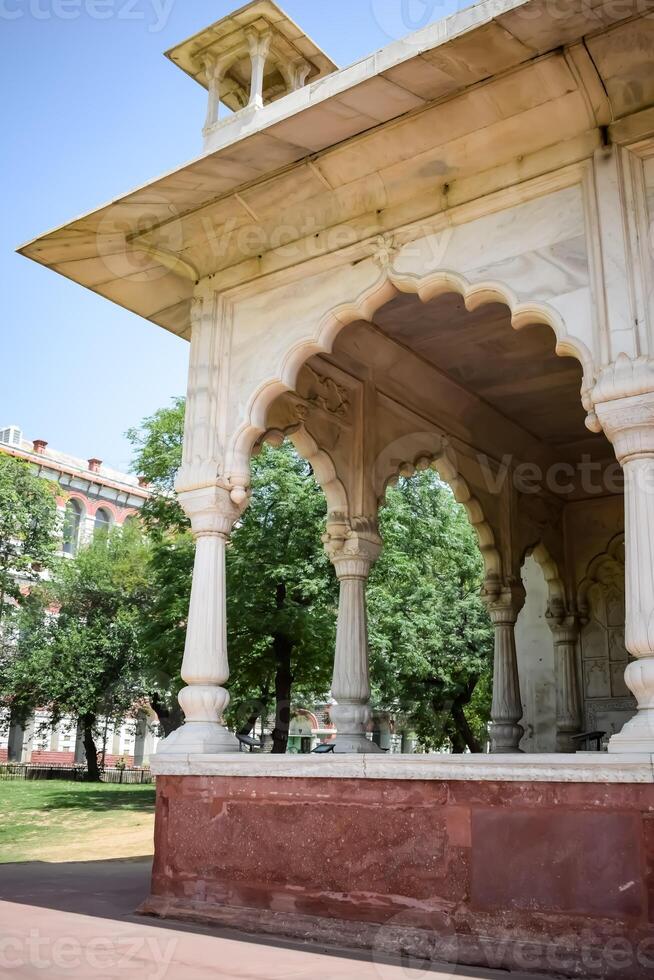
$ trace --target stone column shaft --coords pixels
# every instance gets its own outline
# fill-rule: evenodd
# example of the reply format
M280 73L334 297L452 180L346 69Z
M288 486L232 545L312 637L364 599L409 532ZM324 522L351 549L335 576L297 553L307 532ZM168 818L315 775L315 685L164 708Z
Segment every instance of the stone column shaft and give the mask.
M515 639L515 625L519 611L524 601L524 593L517 590L505 590L498 598L490 602L488 606L490 616L495 628L494 668L493 675L493 693L491 711L491 753L520 753L519 743L525 731L518 723L524 713L521 699Z
M654 456L629 460L624 462L625 488L625 588L626 606L625 645L630 654L636 659L626 667L625 682L638 702L638 714L610 741L609 752L634 751L654 753Z
M570 736L580 733L582 721L581 703L577 667L576 647L578 635L578 626L574 617L568 617L559 621L551 621L550 625L553 634L556 680L556 705L557 751L563 753L576 752L576 746Z
M157 754L176 753L193 753L202 754L238 751L239 746L236 737L225 728L221 718L229 703L229 695L224 686L229 677L227 648L225 552L231 529L240 512L226 489L212 487L180 493L179 500L190 518L196 542L196 549L184 655L181 674L187 686L180 691L179 702L185 714L185 723L161 743Z
M621 354L615 363L603 372L592 394L595 410L589 417L587 424L595 432L601 427L613 444L617 457L623 468L625 484L625 580L626 602L625 644L634 661L626 667L625 682L637 700L638 712L610 741L609 751L614 753L631 752L654 753L654 363L643 357L632 360Z
M210 128L219 120L220 114L220 105L221 87L224 74L224 64L209 55L203 61L208 90L208 100L207 113L204 128L206 130Z
M251 75L251 84L249 105L258 108L263 108L263 91L265 67L269 52L272 36L270 32L259 33L256 29L248 32L248 40L252 70Z
M337 728L335 751L339 753L355 753L380 751L378 746L366 737L371 716L370 702L368 630L366 603L366 585L371 566L378 556L381 544L376 533L361 534L347 530L342 536L325 535L326 550L334 565L340 584L340 590L332 694L337 703L331 707L331 716Z

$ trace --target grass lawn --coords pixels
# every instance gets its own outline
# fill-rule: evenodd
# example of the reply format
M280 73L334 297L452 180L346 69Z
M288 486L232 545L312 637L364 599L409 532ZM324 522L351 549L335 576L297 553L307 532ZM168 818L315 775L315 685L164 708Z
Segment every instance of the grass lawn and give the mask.
M155 791L152 785L91 784L54 780L0 780L0 863L38 860L59 862L142 856L152 854L152 841Z

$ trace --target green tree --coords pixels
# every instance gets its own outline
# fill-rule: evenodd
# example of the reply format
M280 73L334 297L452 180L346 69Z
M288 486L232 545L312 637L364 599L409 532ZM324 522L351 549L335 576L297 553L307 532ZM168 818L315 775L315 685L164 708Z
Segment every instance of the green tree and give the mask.
M279 450L264 446L253 466L251 503L234 532L228 556L228 630L233 676L231 691L240 728L251 728L254 720L274 702L273 752L286 752L292 697L312 702L328 693L332 671L337 603L337 581L321 542L326 520L326 502L309 465L296 454L291 445L285 442ZM254 706L248 715L247 704L253 699Z
M480 749L489 709L492 630L478 595L484 570L474 536L465 513L431 470L390 490L379 519L385 547L371 575L369 594L373 695L378 704L407 715L407 727L414 728L425 746ZM291 698L309 703L325 694L332 670L338 585L320 542L326 506L308 465L286 444L278 451L265 446L252 465L252 500L234 534L228 554L228 636L231 670L229 719L240 731L250 731L257 717L276 704L275 751L285 751ZM180 464L185 402L179 398L128 433L135 448L135 469L149 480L156 493L144 512L152 540L152 585L142 638L154 678L152 702L166 732L182 721L176 701L184 643L194 552L188 522L172 493L175 471Z
M71 560L61 559L53 570L52 579L33 590L22 616L19 642L14 654L5 665L5 679L17 710L24 719L36 706L50 709L54 725L63 716L71 716L81 723L89 780L99 780L100 774L96 741L101 733L101 719L117 721L123 718L146 693L145 668L139 643L139 626L142 619L147 590L148 546L137 527L128 525L124 529L100 533Z
M12 642L14 620L21 602L30 584L38 580L40 571L48 566L54 554L59 523L56 506L56 487L36 474L29 464L0 451L0 641Z
M167 535L187 531L191 526L174 494L174 485L176 473L181 464L185 413L185 397L175 397L170 406L159 410L142 421L140 426L130 428L126 434L133 448L133 470L146 479L152 492L141 512L141 518L151 535L157 539L165 539Z
M493 631L479 594L484 570L473 530L462 507L456 503L451 492L431 469L409 480L403 479L387 493L386 505L380 513L380 529L385 546L372 571L368 589L372 678L375 698L380 704L405 716L405 728L415 730L422 744L435 750L450 744L455 752L482 751L490 705L490 676L492 665Z
M325 500L308 464L300 459L288 443L277 449L266 446L253 461L251 503L232 535L227 557L228 639L231 671L229 721L243 733L251 731L257 718L274 709L273 752L286 751L292 697L312 701L327 694L332 668L337 595L335 575L320 543L326 516ZM142 634L144 649L151 665L153 682L151 700L166 733L182 721L175 697L181 685L179 673L183 652L195 546L185 517L172 493L175 470L180 466L185 402L177 398L171 407L162 409L127 434L135 449L135 469L149 480L155 494L144 510L144 519L152 540L151 566L152 586Z
M160 409L126 432L133 449L133 469L147 480L152 493L141 512L141 520L148 534L151 546L149 567L150 583L145 614L141 623L140 638L149 667L149 699L158 717L164 735L168 735L182 724L183 714L176 697L183 683L180 675L185 639L195 547L188 520L174 494L175 475L181 464L186 399L177 396L170 406Z

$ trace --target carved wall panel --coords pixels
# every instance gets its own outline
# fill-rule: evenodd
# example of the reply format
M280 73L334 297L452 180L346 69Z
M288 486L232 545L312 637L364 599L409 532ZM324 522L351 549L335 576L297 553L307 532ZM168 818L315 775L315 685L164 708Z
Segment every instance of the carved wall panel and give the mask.
M609 546L606 552L592 561L580 591L580 611L585 622L581 634L582 676L585 718L587 729L604 730L612 734L620 730L624 724L635 713L635 702L624 682L624 674L629 658L625 645L625 595L624 542L621 534Z

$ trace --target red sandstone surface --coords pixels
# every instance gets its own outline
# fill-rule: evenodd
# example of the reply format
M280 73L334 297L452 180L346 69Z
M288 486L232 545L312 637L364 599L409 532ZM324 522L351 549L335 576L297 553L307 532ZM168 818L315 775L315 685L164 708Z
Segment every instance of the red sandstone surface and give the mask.
M153 913L219 922L275 934L308 936L323 941L383 949L398 946L429 953L430 949L461 962L571 976L639 979L654 978L654 797L650 785L408 781L291 778L159 777L153 891L147 907Z

